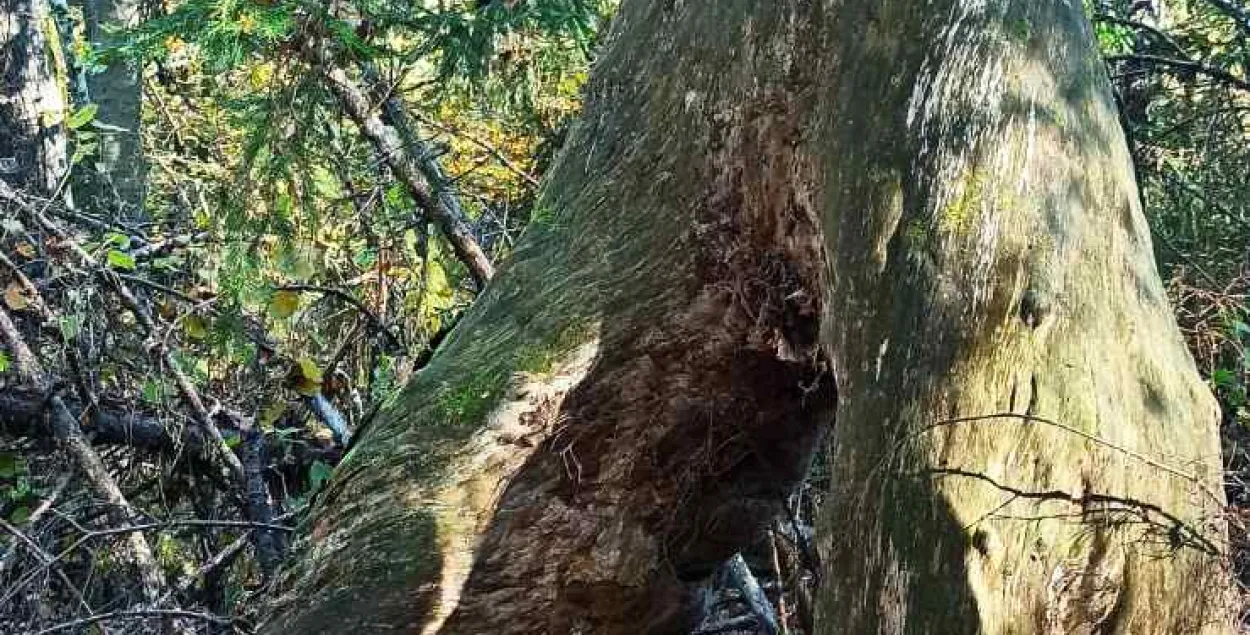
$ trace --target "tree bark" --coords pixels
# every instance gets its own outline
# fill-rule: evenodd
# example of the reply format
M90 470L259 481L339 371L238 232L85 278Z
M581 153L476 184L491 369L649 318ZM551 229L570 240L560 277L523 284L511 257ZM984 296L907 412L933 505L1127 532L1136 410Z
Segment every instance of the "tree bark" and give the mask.
M601 59L585 117L539 203L536 219L513 256L426 368L357 441L318 502L294 565L287 570L265 632L568 633L678 633L698 620L683 582L703 577L761 533L797 480L833 406L832 387L817 350L821 263L809 164L796 154L799 107L788 85L801 39L787 6L737 1L674 9L661 2L627 3L616 25L619 43ZM673 33L706 34L723 30L738 33L740 49L717 45L684 56Z
M817 629L828 633L1219 633L1226 585L1214 406L1180 340L1158 277L1109 90L1079 3L1012 0L703 1L635 0L622 6L588 92L585 113L543 191L534 221L513 255L432 361L359 437L316 506L262 632L579 633L682 633L700 617L691 585L761 533L806 465L836 402L835 485L821 538L825 582ZM836 398L822 349L831 357L842 399Z
M48 196L55 192L67 169L67 161L64 122L66 102L63 87L57 76L55 28L45 0L0 0L0 100L0 178L14 187L41 196Z
M87 78L87 90L90 101L99 107L94 121L104 125L95 127L100 139L98 154L90 159L91 165L77 173L75 193L78 202L101 216L133 220L144 220L147 167L144 157L141 132L142 96L142 70L137 60L128 58L112 59L101 72L89 74ZM83 12L87 39L96 47L113 45L123 30L136 26L141 18L142 4L137 0L75 0Z
M823 69L837 90L825 94L820 145L831 148L823 225L831 266L826 335L842 396L833 443L834 491L819 535L826 568L818 631L829 633L1174 633L1229 633L1216 406L1184 347L1161 283L1113 101L1080 2L948 1L926 5L899 1L845 3L832 24L833 51Z

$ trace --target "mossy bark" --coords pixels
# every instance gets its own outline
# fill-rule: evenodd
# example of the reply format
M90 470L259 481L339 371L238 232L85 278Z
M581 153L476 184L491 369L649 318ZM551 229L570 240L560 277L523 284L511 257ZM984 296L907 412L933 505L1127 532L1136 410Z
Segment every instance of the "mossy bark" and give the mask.
M703 576L760 532L799 477L832 409L832 383L821 362L817 341L822 264L808 161L797 152L799 105L790 86L801 37L788 5L733 1L680 6L665 2L628 2L615 22L614 43L598 63L583 119L544 189L533 226L447 342L350 451L312 515L297 562L288 570L266 632L608 633L681 632L695 616L682 581Z
M818 627L832 633L1178 633L1218 631L1223 583L1214 407L1181 343L1161 288L1106 83L1078 2L873 1L637 0L624 3L593 77L584 116L546 185L534 226L436 357L359 440L316 505L263 632L584 633L685 633L697 608L684 586L755 537L806 464L836 401L839 421L833 439L837 488L820 534L826 565ZM836 399L822 349L830 356L842 397Z
M845 2L832 24L828 77L836 88L817 109L823 145L830 149L822 209L831 268L826 335L842 396L833 446L834 490L820 534L827 567L819 623L825 633L1035 633L1168 634L1229 632L1216 407L1183 345L1158 274L1109 86L1079 1Z
M48 196L55 192L67 169L66 141L64 124L65 102L63 83L58 79L55 59L56 33L45 0L0 0L0 178L17 189L40 196Z

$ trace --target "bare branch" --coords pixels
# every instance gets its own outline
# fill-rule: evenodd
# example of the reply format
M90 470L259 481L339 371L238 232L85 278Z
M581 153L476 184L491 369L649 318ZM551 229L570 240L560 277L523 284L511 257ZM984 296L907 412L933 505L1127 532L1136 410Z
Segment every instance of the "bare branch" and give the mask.
M1105 57L1108 63L1127 61L1135 61L1152 65L1172 74L1181 74L1188 73L1204 75L1240 91L1250 92L1250 82L1234 75L1222 69L1197 62L1174 59L1150 54L1126 54Z
M63 623L39 631L34 635L44 635L63 631L72 630L106 621L142 619L162 619L177 618L192 619L216 624L224 626L236 626L231 618L204 613L182 610L150 610L133 610L104 613Z
M378 117L365 93L343 70L332 65L323 49L313 42L309 42L307 46L309 58L323 66L322 73L328 87L344 110L404 184L416 203L440 229L451 245L457 256L467 267L480 289L494 274L494 267L472 233L464 218L456 214L436 194L430 183L393 128L387 125Z
M276 287L278 291L313 292L331 296L340 300L350 305L363 315L373 329L382 334L399 350L404 350L405 348L399 336L395 333L375 314L359 300L347 292L337 288L303 284L295 284Z
M109 504L110 516L114 522L123 523L135 515L134 509L126 498L99 456L83 437L78 423L73 417L61 397L55 393L43 370L25 343L5 309L0 308L0 336L5 340L18 362L19 371L27 381L49 395L48 400L51 407L54 434L67 450L82 471L95 494ZM153 603L159 599L165 587L164 577L145 538L138 534L133 534L126 541L130 560L139 573L140 585L145 600Z

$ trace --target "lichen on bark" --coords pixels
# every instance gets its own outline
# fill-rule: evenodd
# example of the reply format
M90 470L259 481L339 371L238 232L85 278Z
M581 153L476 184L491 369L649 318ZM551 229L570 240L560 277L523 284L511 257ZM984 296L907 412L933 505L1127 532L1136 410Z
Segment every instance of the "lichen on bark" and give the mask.
M58 80L54 58L56 50L55 29L44 31L52 23L45 0L4 0L0 5L0 58L4 63L0 73L0 178L19 189L43 196L56 192L68 167L64 123L66 107L62 84Z

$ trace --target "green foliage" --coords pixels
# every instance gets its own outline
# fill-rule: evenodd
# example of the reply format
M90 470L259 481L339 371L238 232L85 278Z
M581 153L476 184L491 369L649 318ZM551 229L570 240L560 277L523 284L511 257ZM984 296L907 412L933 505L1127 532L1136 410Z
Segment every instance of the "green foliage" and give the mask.
M110 250L107 254L107 262L110 267L121 270L132 271L136 268L136 263L134 257L122 251L116 250Z
M35 494L30 478L30 471L27 462L19 455L7 452L0 452L0 510L4 510L3 514L11 524L18 525L25 523L30 514L30 505Z
M70 114L66 119L65 124L70 130L77 130L94 120L99 108L97 104L93 103L88 103Z
M313 493L324 489L340 453L310 410L298 404L311 394L326 398L355 429L411 379L433 344L474 300L475 288L443 236L329 92L321 64L335 65L379 99L388 95L406 116L406 136L435 190L452 194L474 234L495 260L503 260L533 214L536 180L561 144L568 121L577 113L591 50L614 3L595 0L466 1L411 4L380 0L331 5L294 0L174 0L126 33L110 33L108 48L78 50L79 63L95 72L126 58L144 61L142 138L148 172L146 208L140 217L64 217L72 239L129 285L146 316L137 316L57 242L5 217L0 240L17 241L14 258L31 272L55 312L60 338L40 332L34 347L71 397L78 398L62 337L90 356L86 379L104 406L159 420L176 436L191 423L171 367L185 373L208 407L254 419L274 455L267 473L278 512L302 512ZM135 506L157 517L200 515L201 482L186 486L186 456L155 453L117 467L118 455L103 455ZM523 348L467 381L429 396L442 424L455 426L480 419L503 397L514 372L549 373L564 349L555 345ZM91 159L114 133L102 106L80 102L66 120L77 170L97 170ZM153 532L149 538L158 561L176 579L204 557L187 532ZM21 520L31 479L0 476L0 517ZM221 574L228 593L254 584L255 565L247 557ZM228 448L241 451L244 438L226 416L218 421ZM91 555L105 576L123 576L112 553ZM296 284L334 291L281 291ZM149 315L157 327L150 335L139 324ZM0 373L11 362L0 351Z
M1250 119L1245 108L1248 92L1234 80L1247 78L1245 60L1250 58L1250 44L1233 16L1213 3L1162 2L1156 15L1138 3L1111 3L1094 15L1099 44L1106 55L1125 56L1109 68L1138 174L1143 200L1163 274L1169 281L1170 295L1195 358L1220 401L1228 421L1247 421L1247 386L1250 381L1247 292L1250 285L1250 192L1244 185L1250 159ZM1149 56L1212 69L1234 79L1145 62L1132 56Z
M318 460L311 465L309 471L309 492L318 492L330 478L333 472L333 468L327 464Z

